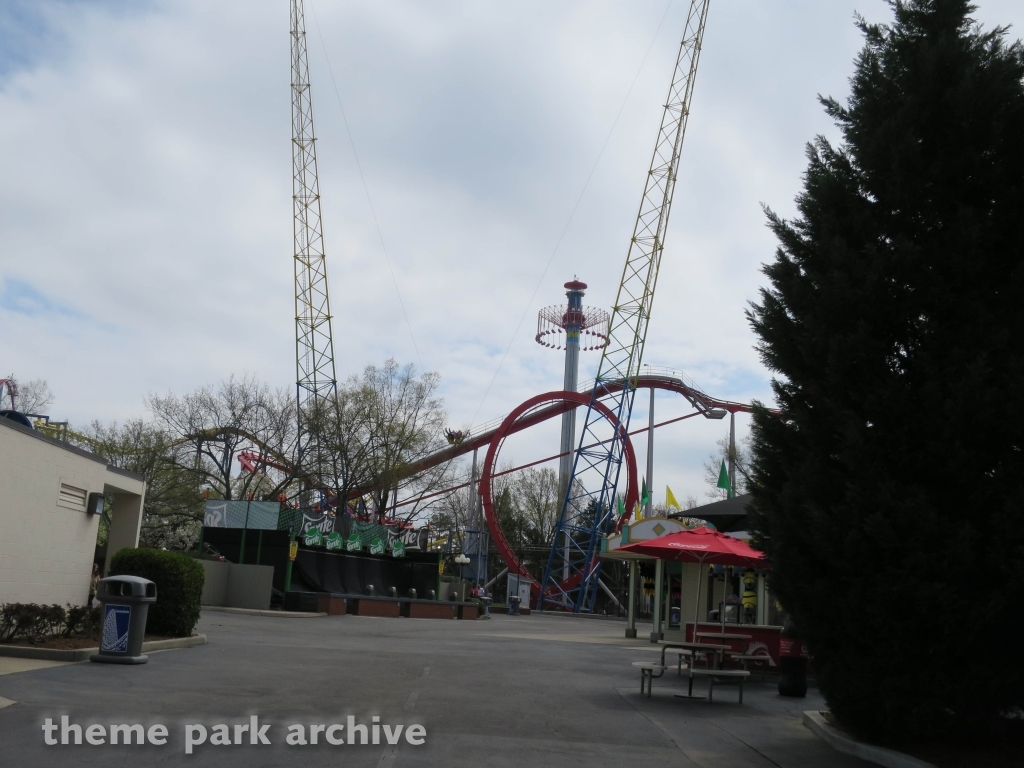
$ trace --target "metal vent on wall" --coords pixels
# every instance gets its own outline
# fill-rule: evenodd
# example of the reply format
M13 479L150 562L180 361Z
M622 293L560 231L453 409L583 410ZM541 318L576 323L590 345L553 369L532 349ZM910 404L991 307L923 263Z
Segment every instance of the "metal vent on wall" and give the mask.
M78 488L61 482L58 495L57 506L80 512L86 511L87 494L87 490Z

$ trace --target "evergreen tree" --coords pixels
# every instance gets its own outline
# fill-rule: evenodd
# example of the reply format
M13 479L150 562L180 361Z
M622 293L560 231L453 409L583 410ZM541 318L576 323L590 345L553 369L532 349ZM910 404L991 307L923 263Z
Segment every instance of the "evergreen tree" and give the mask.
M809 644L819 685L837 718L864 736L886 740L989 734L1005 721L1000 715L1024 704L1024 667L1019 658L1024 612L1024 51L1002 28L984 31L969 18L974 6L964 0L910 0L890 3L896 20L888 26L857 21L865 37L846 104L821 99L843 136L837 148L820 136L808 149L809 162L795 220L787 221L768 211L769 223L781 246L764 271L771 283L748 313L782 413L755 413L753 479L757 539L773 561L772 586Z

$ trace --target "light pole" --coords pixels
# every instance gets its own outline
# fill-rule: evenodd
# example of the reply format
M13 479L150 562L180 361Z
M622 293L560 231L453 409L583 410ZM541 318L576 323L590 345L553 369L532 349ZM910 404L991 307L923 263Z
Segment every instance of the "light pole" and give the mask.
M655 388L651 386L650 391L649 424L648 433L647 468L646 477L648 499L644 511L644 519L651 518L653 505L653 478L654 456L654 410Z
M728 498L735 498L735 479L734 470L736 450L735 443L735 411L730 411L730 433L728 459L728 467L729 481ZM653 398L653 388L652 390L652 400Z

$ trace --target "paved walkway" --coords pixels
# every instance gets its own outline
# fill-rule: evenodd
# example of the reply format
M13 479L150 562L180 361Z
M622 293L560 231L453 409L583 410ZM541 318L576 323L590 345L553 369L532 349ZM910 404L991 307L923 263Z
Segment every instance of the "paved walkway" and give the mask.
M80 765L313 766L345 764L355 766L548 766L676 768L843 768L868 765L833 751L799 723L802 710L824 706L814 690L803 700L782 699L771 682L750 681L741 707L733 689L724 686L714 701L676 699L672 694L685 684L670 672L654 683L654 698L640 697L638 675L629 662L656 658L646 643L621 638L623 624L593 619L543 616L499 617L477 622L333 617L304 620L205 612L198 628L210 638L207 646L152 654L147 665L135 667L83 663L17 672L0 677L0 696L19 702L0 710L4 766ZM428 731L424 746L324 745L285 746L287 723L343 723L349 714L367 723L377 714L383 723L422 723ZM171 733L167 746L44 746L41 726L46 716L58 721L64 713L77 723L163 723ZM184 724L247 723L251 714L270 724L271 746L199 746L192 755L184 755Z
M10 657L0 657L0 675L3 675L27 671L64 665L66 662Z

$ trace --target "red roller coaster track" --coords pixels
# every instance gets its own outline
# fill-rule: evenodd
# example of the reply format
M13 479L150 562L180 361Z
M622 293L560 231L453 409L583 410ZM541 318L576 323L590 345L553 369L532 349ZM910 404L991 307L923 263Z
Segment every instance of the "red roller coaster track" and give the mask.
M516 556L493 511L491 481L497 474L494 465L501 443L509 436L560 415L568 410L590 404L590 384L584 393L564 391L548 392L528 399L505 417L499 426L469 435L460 443L432 454L406 467L402 477L408 477L483 447L487 445L480 485L484 511L491 536L512 573L529 576ZM701 391L677 372L665 370L641 375L633 382L636 388L664 390L682 395L696 409L694 414L715 418L726 413L751 412L752 405L714 398ZM636 460L629 435L624 434L627 481L625 500L626 512L619 524L628 521L638 497ZM246 454L246 471L255 471L259 462L286 470L282 464ZM603 394L621 390L623 381L602 384ZM373 490L373 485L351 490L349 499L355 499ZM611 412L599 404L598 408L606 419L613 419ZM574 578L578 580L582 577L578 573Z
M535 396L522 404L511 412L494 433L484 460L480 484L483 506L491 535L510 571L518 575L531 576L520 563L508 541L493 510L493 502L491 484L497 453L503 440L512 433L520 431L517 423L522 416L526 416L525 420L530 420L529 412L542 404L554 401L572 407L587 406L590 402L590 395L565 391L556 391ZM618 426L625 444L624 457L626 462L627 484L625 498L626 518L638 499L636 459L630 439L621 426ZM616 422L614 414L601 403L596 403L595 407L615 426Z
M688 400L699 414L708 414L717 410L733 413L751 411L752 405L712 398L697 388L680 373L666 370L662 372L642 374L635 381L636 388L652 388L678 393ZM432 467L449 461L490 444L501 427L497 426L475 434L471 433L460 443L436 452L408 465L402 477L409 477ZM580 405L571 401L562 401L532 412L515 422L509 434L521 431L555 417ZM622 389L622 381L602 384L602 394ZM372 485L355 489L350 494L350 499L357 498L375 489ZM591 384L587 384L584 393L589 399Z
M481 441L487 438L488 448L484 461L480 487L484 510L491 535L510 572L524 576L530 576L521 563L506 538L494 511L491 485L497 453L503 440L511 434L556 416L571 408L590 403L590 394L557 391L536 396L526 401L510 413L497 428L475 438ZM721 400L708 396L674 372L644 374L635 381L636 388L661 389L683 395L699 413L715 419L715 412L750 412L753 407L747 404ZM635 455L628 433L623 433L626 474L625 513L619 521L619 526L628 521L638 499L637 473ZM579 571L560 587L564 590L571 589L584 578L585 573ZM614 414L598 401L594 405L606 419L614 423ZM622 381L602 385L606 392L622 389ZM556 403L545 408L537 407L550 402Z

